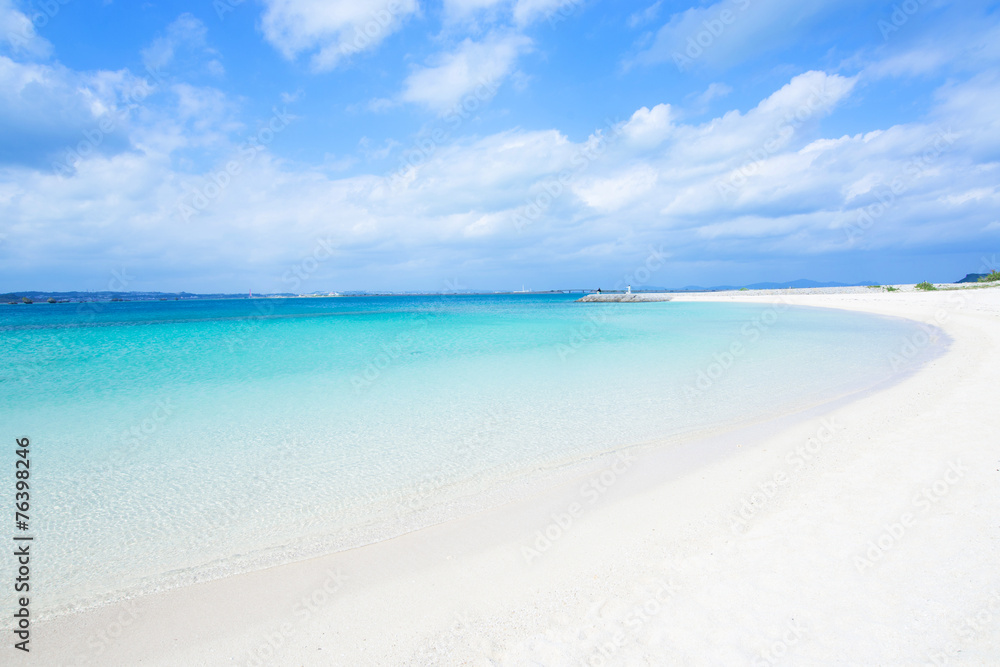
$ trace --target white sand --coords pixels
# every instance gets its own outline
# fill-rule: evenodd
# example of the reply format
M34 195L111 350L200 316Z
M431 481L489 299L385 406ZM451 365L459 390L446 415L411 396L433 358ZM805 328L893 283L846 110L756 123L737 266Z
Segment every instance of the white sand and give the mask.
M900 382L860 399L745 428L686 448L661 450L604 474L610 488L591 505L580 480L525 501L353 551L198 585L36 625L30 664L168 665L237 664L324 665L466 664L471 665L729 665L752 664L839 665L1000 664L1000 416L996 395L1000 373L1000 288L963 292L782 295L789 303L860 310L936 322L954 340L947 353ZM529 564L523 552L547 527L556 539ZM733 295L675 295L675 300L773 300L775 296ZM574 502L583 507L566 530L555 526L554 514L563 524ZM814 437L808 463L795 453ZM900 360L910 350L900 340Z

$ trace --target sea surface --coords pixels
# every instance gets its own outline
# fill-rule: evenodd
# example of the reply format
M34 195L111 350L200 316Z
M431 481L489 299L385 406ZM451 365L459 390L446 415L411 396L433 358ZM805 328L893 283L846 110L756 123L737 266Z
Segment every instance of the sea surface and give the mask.
M573 303L577 295L500 295L216 300L0 306L0 406L4 452L3 498L13 499L14 437L31 438L32 613L57 614L127 596L317 555L389 537L499 498L497 490L624 448L648 447L686 434L789 412L871 387L892 377L907 342L924 340L914 322L832 310L717 303ZM15 567L5 548L4 572Z

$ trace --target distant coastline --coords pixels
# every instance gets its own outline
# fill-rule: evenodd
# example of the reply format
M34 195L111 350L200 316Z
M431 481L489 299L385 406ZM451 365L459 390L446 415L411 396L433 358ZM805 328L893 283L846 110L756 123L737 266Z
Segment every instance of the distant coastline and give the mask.
M49 291L27 290L0 294L0 305L26 305L42 303L96 303L213 300L235 299L312 298L434 296L530 295L579 294L584 296L592 294L612 295L625 293L624 289L570 288L546 290L452 291L356 291L296 293L199 293L179 292ZM665 301L664 294L718 293L732 292L766 294L782 293L813 294L860 293L873 289L911 291L916 288L915 284L880 285L870 281L850 285L836 282L824 283L802 279L785 283L757 283L744 286L723 285L710 287L690 286L679 288L640 286L633 288L629 299L600 298L586 301ZM980 274L971 274L953 283L934 283L936 289L966 289L994 284L973 281Z

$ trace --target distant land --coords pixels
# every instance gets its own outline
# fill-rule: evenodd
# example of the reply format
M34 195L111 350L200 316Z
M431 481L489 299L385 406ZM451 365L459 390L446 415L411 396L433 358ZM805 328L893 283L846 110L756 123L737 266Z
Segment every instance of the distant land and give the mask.
M114 292L114 291L67 291L68 292L20 291L0 294L0 304L16 304L25 302L24 299L34 303L38 302L70 303L117 302L117 301L181 301L183 300L248 299L250 294L212 293L209 294L188 293L188 292ZM709 287L693 285L680 288L638 285L632 287L634 292L715 292L748 289L748 290L789 289L790 288L853 287L879 284L871 281L849 284L839 282L818 282L806 278L787 282L764 282L744 285L718 285ZM517 293L532 293L533 294L581 293L595 291L597 287L602 287L605 292L616 291L602 286L561 290L420 292L391 292L391 291L343 291L343 292L324 292L323 290L305 294L292 293L253 294L253 298L311 298L328 296L405 296L405 295L444 295L444 294L517 294ZM968 274L956 283L976 282L987 274Z
M971 283L979 281L979 279L987 277L988 274L969 273L962 279L956 282L959 283Z
M51 298L56 302L99 302L122 301L190 300L236 298L247 298L246 294L198 294L183 292L124 292L104 291L100 292L82 291L56 292L34 291L24 291L0 294L0 303L23 302L23 297L33 301L46 301ZM285 296L292 297L297 295L290 293L271 296Z
M688 286L681 288L654 288L644 287L641 291L690 291L694 292L717 291L727 291L743 289L753 290L758 289L816 288L827 287L867 286L879 284L871 281L849 284L837 282L819 282L805 279L779 283L775 282L767 282L744 285L722 285L709 287L695 286Z

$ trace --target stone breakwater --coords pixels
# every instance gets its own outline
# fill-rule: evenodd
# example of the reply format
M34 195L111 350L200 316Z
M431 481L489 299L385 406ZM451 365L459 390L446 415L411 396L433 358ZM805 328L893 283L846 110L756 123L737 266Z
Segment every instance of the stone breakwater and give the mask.
M576 301L579 302L640 302L663 301L668 301L672 299L672 295L661 293L614 293L610 294L589 294Z

